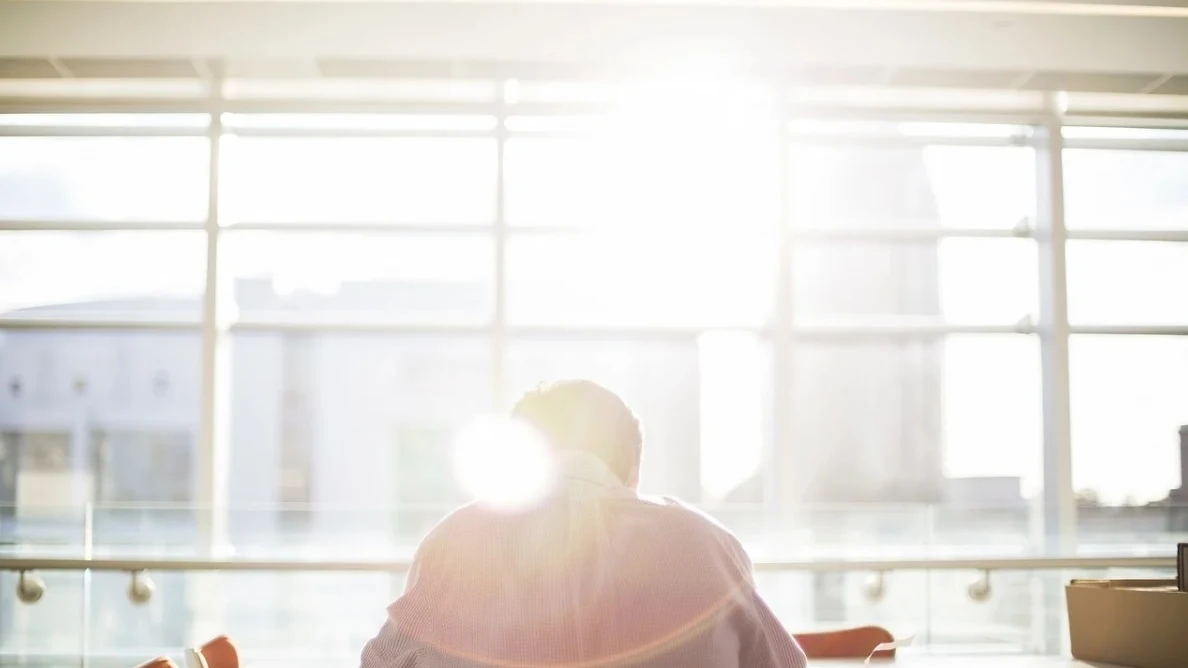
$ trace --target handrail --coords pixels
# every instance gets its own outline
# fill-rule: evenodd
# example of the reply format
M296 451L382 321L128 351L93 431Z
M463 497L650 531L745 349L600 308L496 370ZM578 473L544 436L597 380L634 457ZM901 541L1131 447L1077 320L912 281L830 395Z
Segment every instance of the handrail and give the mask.
M396 572L408 570L412 562L407 559L389 561L331 560L326 561L131 557L124 558L40 557L26 557L0 556L0 571L76 571L89 570L134 572L139 571L258 571L307 572ZM768 572L802 571L815 572L963 570L1004 571L1122 568L1146 569L1175 568L1175 556L1074 556L1070 557L995 557L981 558L854 560L757 560L754 565L757 571Z

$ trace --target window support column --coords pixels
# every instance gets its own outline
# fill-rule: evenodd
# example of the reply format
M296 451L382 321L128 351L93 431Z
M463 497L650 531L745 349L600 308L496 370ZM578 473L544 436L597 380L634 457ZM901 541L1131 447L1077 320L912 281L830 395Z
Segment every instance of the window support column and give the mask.
M1043 488L1038 537L1040 546L1045 556L1068 556L1076 546L1076 504L1073 486L1070 402L1069 327L1067 300L1066 237L1063 166L1062 94L1050 93L1047 98L1047 118L1039 128L1039 141L1036 152L1037 236L1039 277L1042 398L1043 408ZM1038 609L1040 640L1045 653L1060 653L1066 636L1062 626L1063 584L1058 575L1043 577Z
M220 222L219 215L219 172L222 131L222 79L216 76L211 78L208 169L208 210L204 228L206 240L206 267L202 309L201 352L201 374L196 507L201 548L215 556L228 546L227 525L228 462L227 455L226 409L228 398L228 365L225 323L221 320L219 261Z

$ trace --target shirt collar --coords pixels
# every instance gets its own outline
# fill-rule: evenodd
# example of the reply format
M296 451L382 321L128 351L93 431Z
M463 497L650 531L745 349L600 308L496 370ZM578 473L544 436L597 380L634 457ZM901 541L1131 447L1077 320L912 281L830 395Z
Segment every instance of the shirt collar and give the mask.
M565 488L581 490L613 492L630 492L629 488L621 481L601 459L592 454L580 452L563 452L559 459L562 483Z

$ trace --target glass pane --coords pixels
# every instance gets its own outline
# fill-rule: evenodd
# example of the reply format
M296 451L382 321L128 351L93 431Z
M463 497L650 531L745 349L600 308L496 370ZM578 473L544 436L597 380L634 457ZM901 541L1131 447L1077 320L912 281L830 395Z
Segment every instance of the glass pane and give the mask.
M793 260L794 309L798 320L805 322L867 317L925 317L960 323L1013 323L1038 312L1037 255L1035 244L1028 240L1000 239L942 239L937 241L798 243Z
M788 485L802 485L806 499L823 502L921 502L956 501L973 506L1022 506L1025 496L1036 491L1041 453L1040 370L1037 341L1030 337L1003 335L956 335L896 342L799 343L793 361L793 445L789 457Z
M200 137L0 137L0 219L66 221L137 221L200 222L206 218L209 149L207 139Z
M511 225L574 225L635 229L641 226L684 231L707 228L764 230L772 228L779 215L779 167L773 134L763 134L761 127L748 129L710 125L691 127L642 127L635 118L622 122L608 121L598 130L579 138L512 138L506 148L507 217Z
M795 224L807 228L838 227L847 228L923 228L936 227L979 228L1012 228L1035 213L1034 153L1030 148L969 146L865 147L804 145L792 147L792 202Z
M454 434L469 418L492 409L490 343L486 338L310 334L305 333L235 335L231 343L230 484L229 503L236 508L274 509L269 512L235 512L231 517L232 539L240 553L300 548L307 554L391 555L393 549L410 552L427 530L463 498L453 479L451 461ZM288 507L308 511L289 515L279 510Z
M513 237L507 244L507 280L508 318L511 323L523 325L654 326L754 326L765 324L771 312L775 288L775 254L771 238L739 235L576 235L560 237Z
M8 508L20 543L38 546L41 551L78 553L81 543L84 504L184 504L193 502L200 385L200 336L196 333L125 330L81 330L21 329L0 331L0 508ZM96 553L130 544L148 546L166 541L166 534L147 536L138 522L130 523L125 516L95 514ZM192 545L193 533L184 538Z
M1068 307L1070 322L1084 324L1188 324L1188 299L1184 299L1184 286L1188 286L1188 244L1152 242L1128 242L1073 240L1067 243Z
M1064 157L1065 209L1068 228L1121 229L1188 229L1188 154L1166 151L1141 151L1078 149L1065 149Z
M610 195L595 182L595 173L602 158L597 143L588 139L514 138L507 141L505 152L506 186L506 214L508 222L513 225L567 225L582 226L597 225L602 212L598 211L599 202Z
M482 236L411 235L259 232L239 231L224 234L224 272L233 285L231 301L243 319L386 321L429 324L485 323L492 312L493 242Z
M83 635L84 575L78 572L60 571L43 572L38 574L45 584L45 592L42 598L34 605L23 603L15 596L19 574L11 571L0 571L0 663L7 665L80 665L78 657L83 648ZM70 657L65 660L40 662L32 657Z
M21 231L0 233L0 313L20 310L22 316L154 318L181 318L197 320L200 316L205 273L205 240L202 232L110 232Z
M620 395L638 417L645 436L640 488L645 492L671 494L691 503L722 501L734 503L757 503L763 500L762 462L770 435L770 352L767 346L749 337L723 339L713 335L697 343L514 341L508 346L508 398L514 401L524 392L540 384L567 378L585 378L599 382ZM741 518L732 528L748 531ZM733 433L733 441L723 438L727 432Z
M134 662L145 656L170 655L180 654L182 648L199 639L191 636L193 607L202 608L203 596L195 589L188 589L186 585L191 576L184 572L150 572L149 577L156 589L151 599L143 603L134 603L129 597L130 576L126 573L107 571L93 571L89 580L89 609L82 608L90 626L85 635L87 652L93 657L89 663L99 666L113 664L120 659L94 660L100 657L120 657L124 664ZM72 617L79 617L79 610L69 611Z
M1070 367L1074 485L1087 499L1110 504L1137 505L1166 498L1170 490L1188 483L1181 480L1181 459L1179 428L1188 423L1188 339L1174 337L1073 335L1070 342Z
M226 223L242 222L335 223L483 224L493 222L495 209L496 149L495 139L449 138L290 138L225 136L222 168L223 184L222 220Z

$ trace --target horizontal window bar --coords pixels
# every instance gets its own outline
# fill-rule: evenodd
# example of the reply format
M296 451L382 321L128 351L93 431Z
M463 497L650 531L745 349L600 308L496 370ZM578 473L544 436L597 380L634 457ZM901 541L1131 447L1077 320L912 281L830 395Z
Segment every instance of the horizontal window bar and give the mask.
M1150 139L1128 138L1064 138L1064 147L1068 149L1127 150L1134 151L1155 151L1188 152L1188 139L1174 138L1154 138Z
M1188 217L1185 221L1186 228L1182 230L1150 230L1128 229L1079 229L1071 228L1067 230L1066 235L1067 239L1083 240L1149 241L1170 242L1188 242ZM1070 221L1075 224L1075 220Z
M284 318L245 318L226 324L225 329L231 333L265 332L362 333L376 333L419 336L423 335L442 336L462 336L489 335L493 329L488 325L444 324L422 324L418 323L374 320L300 320Z
M112 330L196 331L200 331L202 325L198 320L181 318L121 318L114 315L110 317L75 318L23 316L0 316L0 330L9 329L27 329Z
M914 227L881 228L802 227L791 230L796 238L808 240L871 241L907 241L952 238L1038 238L1041 234L1028 227L1004 228ZM265 222L224 223L221 230L304 232L318 232L424 234L447 234L468 235L493 233L494 223L476 223L356 222L352 221L301 223L287 221ZM72 220L0 220L0 231L199 231L206 228L203 221ZM1188 242L1188 230L1098 229L1071 229L1066 233L1069 239L1094 240ZM533 234L568 235L601 232L597 226L543 225L527 225L509 224L505 231L510 235Z
M125 98L92 98L88 97L70 98L10 98L0 97L0 114L99 114L116 113L139 114L202 114L210 112L211 104L206 98L181 99Z
M249 222L224 224L219 230L224 231L252 231L326 233L361 233L473 235L478 234L488 235L493 234L494 223L467 224L463 223L399 223L337 222L300 223L292 222L254 222Z
M1101 325L1071 324L1069 328L1070 334L1124 335L1145 336L1188 336L1188 324L1178 325Z
M0 232L9 231L171 231L185 230L190 231L200 231L205 229L205 223L200 221L193 222L163 221L93 221L13 220L0 220Z
M857 228L835 227L798 227L791 230L792 237L800 239L829 241L833 240L844 241L858 240L871 241L910 241L949 238L1033 238L1035 232L1029 227L1003 228L976 228L942 227L900 228Z
M507 340L581 340L642 341L695 341L703 335L713 332L738 332L767 338L772 332L770 328L723 326L685 327L637 326L568 327L564 326L513 326L505 327Z
M246 318L225 325L230 333L299 331L304 332L343 332L454 336L477 335L494 335L494 325L438 324L425 324L390 321L313 320ZM552 326L513 326L504 327L504 335L509 340L601 340L646 341L650 340L693 341L707 332L738 331L763 336L771 334L767 329L721 326L692 327L624 326L588 327Z
M213 102L205 95L190 97L114 97L88 96L0 97L0 113L43 114L66 113L208 113L216 106L220 111L232 113L377 113L549 115L586 115L604 113L614 110L614 104L605 102L521 102L503 105L493 101L422 101L355 98L318 99L310 98L228 99ZM819 103L798 99L792 101L791 119L867 120L901 122L951 122L987 124L1038 125L1047 118L1041 110L987 106L953 106L930 107L914 104L908 98L900 103ZM1136 104L1134 109L1121 108L1105 113L1073 110L1066 118L1066 125L1129 126L1160 128L1188 128L1188 116L1154 111Z
M462 137L491 138L496 137L496 130L458 129L433 129L331 128L261 127L224 128L224 136L290 138L452 138Z
M206 128L186 127L162 127L138 125L104 126L35 125L6 125L0 118L0 137L193 137L197 136L204 137L210 134Z
M847 133L840 132L834 133L795 132L790 134L790 140L793 145L832 146L886 148L935 146L1002 147L1024 147L1033 145L1033 139L1026 137L926 136L863 133L861 132Z
M210 571L355 572L387 572L407 570L411 565L410 559L365 561L311 560L182 559L166 558L66 558L0 557L0 570L9 571ZM754 566L759 571L829 571L842 572L867 571L989 570L1000 571L1057 570L1081 570L1115 568L1144 569L1173 569L1176 564L1175 556L1159 556L1149 557L1119 556L1113 557L1025 557L934 559L851 560L756 560Z
M1038 330L1036 325L1024 321L1014 324L973 324L937 322L918 322L889 320L884 322L822 323L792 323L791 334L796 339L845 338L868 338L938 336L961 334L1035 334Z
M221 328L232 333L251 332L345 332L456 336L491 335L495 328L489 324L430 324L379 320L303 319L250 317L225 324ZM509 339L622 340L655 340L692 341L704 334L715 332L739 332L764 337L773 337L774 328L721 325L674 327L652 326L616 326L510 325L503 330ZM985 324L923 323L889 321L876 323L809 323L793 324L789 333L796 339L831 338L883 338L964 334L1033 334L1039 330L1032 324ZM121 318L114 315L109 317L75 318L9 316L0 318L0 329L141 329L190 331L200 328L201 323L195 320L159 318ZM1187 326L1086 326L1073 328L1074 333L1188 334Z
M1164 113L1144 116L1142 111L1136 110L1119 114L1111 113L1100 115L1073 112L1064 116L1063 127L1102 127L1127 129L1138 128L1161 130L1181 130L1188 129L1188 115L1170 116Z

